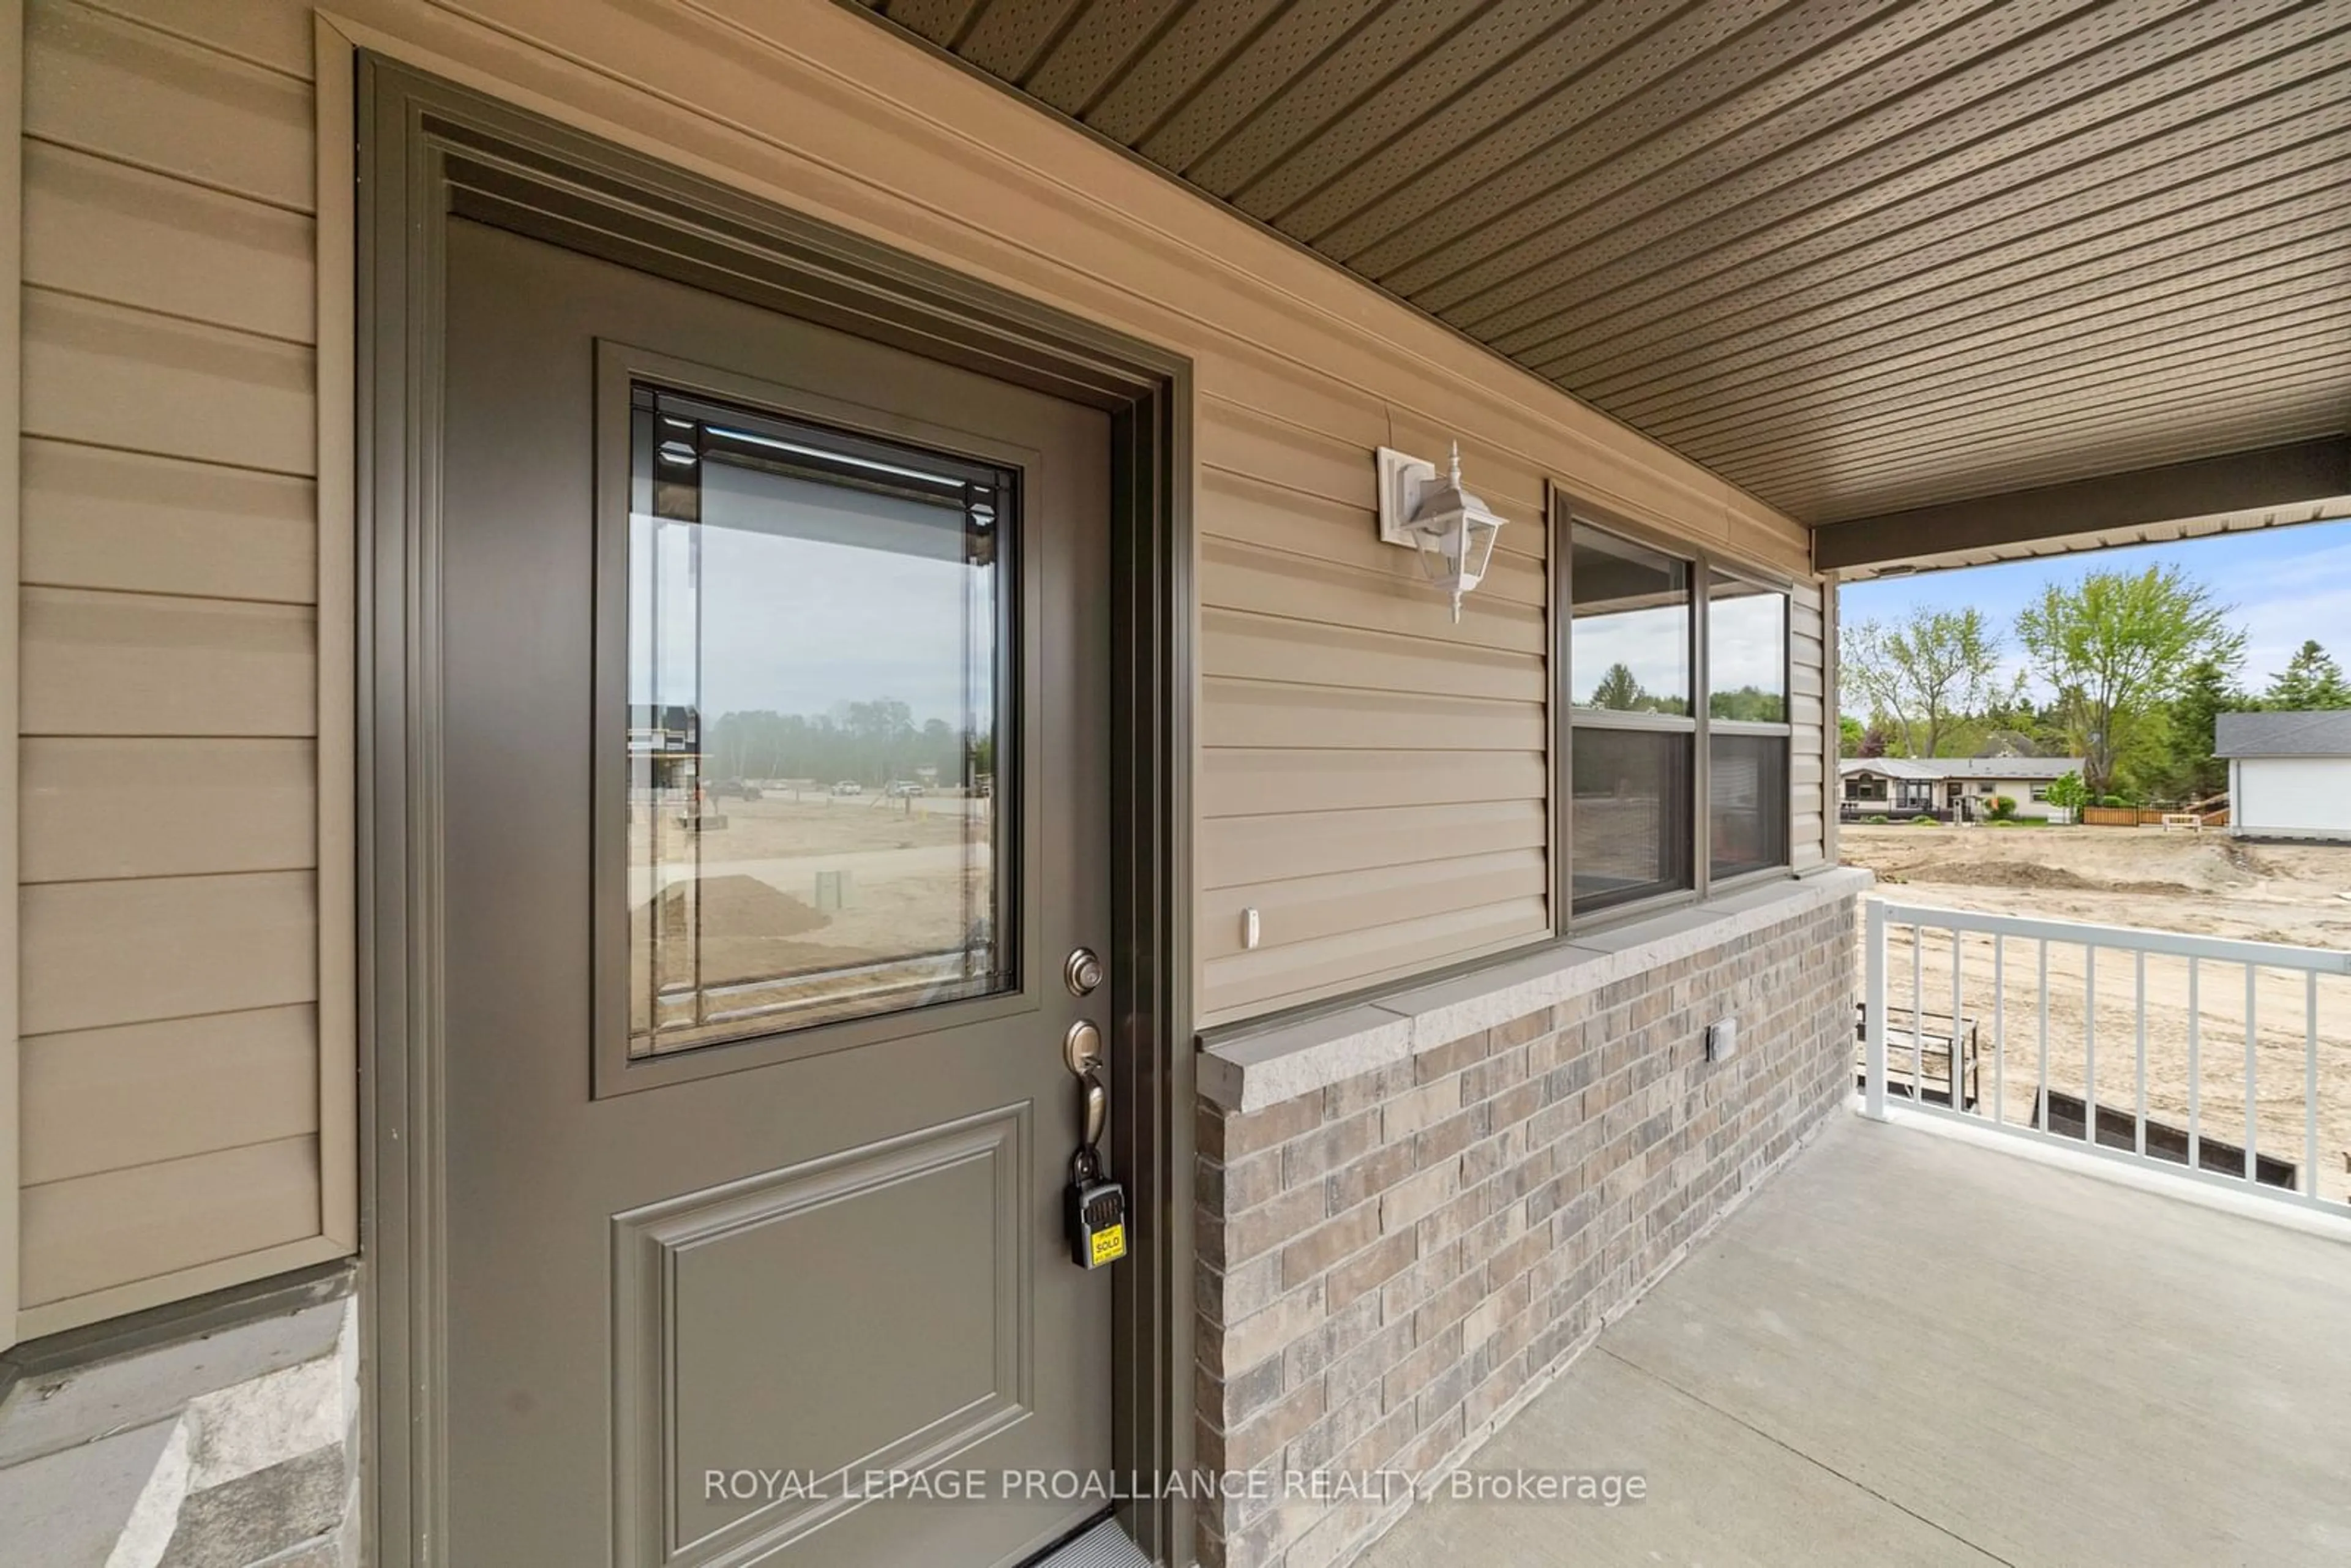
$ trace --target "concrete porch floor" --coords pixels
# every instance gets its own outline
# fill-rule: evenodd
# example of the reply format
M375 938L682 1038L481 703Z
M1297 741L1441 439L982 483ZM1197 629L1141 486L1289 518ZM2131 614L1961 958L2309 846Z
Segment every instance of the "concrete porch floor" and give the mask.
M1839 1113L1831 1126L1469 1461L1473 1471L1620 1471L1646 1475L1649 1497L1638 1504L1423 1502L1364 1559L1370 1568L1645 1564L2339 1564L2351 1561L2351 1247L1928 1134Z

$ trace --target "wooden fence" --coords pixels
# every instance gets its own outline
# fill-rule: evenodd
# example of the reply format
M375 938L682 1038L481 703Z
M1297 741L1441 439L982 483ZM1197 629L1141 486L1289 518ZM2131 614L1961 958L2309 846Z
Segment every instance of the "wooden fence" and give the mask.
M2085 825L2133 827L2163 825L2168 813L2158 807L2116 808L2092 806L2082 809L2081 819ZM2200 820L2205 827L2225 827L2229 821L2229 811L2225 808L2202 815Z

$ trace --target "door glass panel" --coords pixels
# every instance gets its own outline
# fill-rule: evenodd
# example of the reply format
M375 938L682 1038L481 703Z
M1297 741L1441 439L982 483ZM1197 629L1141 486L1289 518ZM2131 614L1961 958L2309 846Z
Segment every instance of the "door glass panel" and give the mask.
M1010 472L639 387L634 391L628 578L627 822L632 1054L641 1056L990 994L1016 985L1006 883L1015 786L1007 774L1011 658L1002 543L1018 496Z

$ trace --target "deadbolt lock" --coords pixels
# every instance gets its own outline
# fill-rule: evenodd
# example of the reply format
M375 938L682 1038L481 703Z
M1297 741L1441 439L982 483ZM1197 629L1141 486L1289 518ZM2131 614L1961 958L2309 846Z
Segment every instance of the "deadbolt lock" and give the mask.
M1064 971L1065 983L1071 993L1079 997L1088 996L1099 988L1105 977L1105 970L1101 959L1091 948L1081 946L1071 951L1065 961Z

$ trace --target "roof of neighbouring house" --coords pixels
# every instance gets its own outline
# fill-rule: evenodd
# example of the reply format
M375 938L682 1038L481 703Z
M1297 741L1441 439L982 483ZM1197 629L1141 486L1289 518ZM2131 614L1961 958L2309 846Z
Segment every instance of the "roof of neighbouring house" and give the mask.
M1932 781L1949 779L2051 780L2083 768L2083 758L2009 757L1984 758L1840 758L1840 777L1848 777L1860 772L1876 772L1890 778Z
M2351 710L2220 713L2216 717L2215 757L2231 758L2267 757L2351 757Z
M2028 736L2013 730L1995 730L1989 735L1975 755L1980 758L2037 758L2043 755Z

